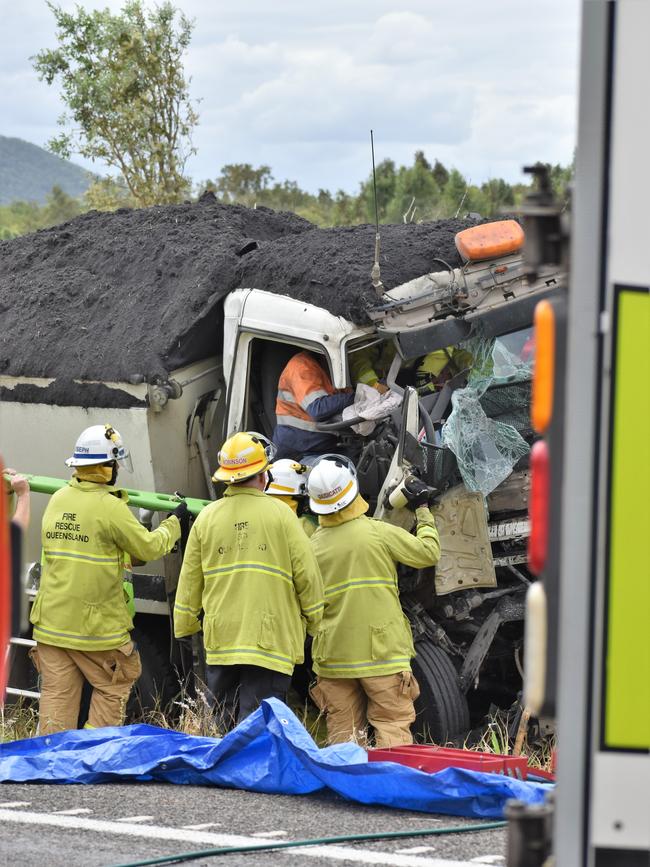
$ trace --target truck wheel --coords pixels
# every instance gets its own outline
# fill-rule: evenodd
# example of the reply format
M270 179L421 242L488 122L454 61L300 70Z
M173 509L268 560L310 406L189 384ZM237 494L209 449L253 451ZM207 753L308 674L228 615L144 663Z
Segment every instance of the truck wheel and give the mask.
M420 688L420 696L415 703L416 721L413 728L414 734L419 741L432 742L443 745L450 740L467 732L470 728L468 704L465 696L461 691L457 673L447 654L439 647L428 641L421 641L416 644L417 655L412 661L412 668Z
M127 707L127 721L141 720L142 716L155 710L165 711L173 699L177 697L180 687L178 675L169 660L169 646L167 641L158 637L152 636L150 632L136 626L132 633L132 637L136 644L141 657L142 673L132 691Z

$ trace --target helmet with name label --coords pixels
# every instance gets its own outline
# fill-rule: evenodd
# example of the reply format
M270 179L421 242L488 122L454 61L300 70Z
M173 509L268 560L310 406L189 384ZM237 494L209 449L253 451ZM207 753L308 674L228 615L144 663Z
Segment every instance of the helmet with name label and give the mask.
M95 465L115 461L127 471L132 472L132 464L129 451L124 444L118 431L109 424L101 424L88 427L80 435L76 442L73 455L64 462L69 467L78 467Z
M316 514L331 514L340 511L352 503L359 493L359 488L356 469L351 460L341 455L330 454L322 456L309 473L308 484L309 502L311 511Z
M261 434L254 432L239 432L226 439L218 455L219 467L212 476L213 481L222 481L230 484L245 480L265 471L275 456L275 447L271 441Z

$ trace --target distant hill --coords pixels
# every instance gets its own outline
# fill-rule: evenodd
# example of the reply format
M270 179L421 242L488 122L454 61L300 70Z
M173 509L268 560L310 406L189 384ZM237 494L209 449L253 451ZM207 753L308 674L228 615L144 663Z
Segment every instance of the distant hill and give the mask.
M0 204L7 204L16 200L23 200L44 203L53 186L57 185L69 195L77 197L83 194L90 182L88 173L83 168L62 159L36 145L21 139L0 136Z

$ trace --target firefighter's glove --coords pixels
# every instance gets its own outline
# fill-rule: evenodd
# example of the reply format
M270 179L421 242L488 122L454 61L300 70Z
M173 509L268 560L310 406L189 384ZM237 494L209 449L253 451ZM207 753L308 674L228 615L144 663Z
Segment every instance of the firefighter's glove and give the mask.
M184 636L176 639L177 642L182 653L184 653L188 655L191 660L193 653L193 640L191 635L189 636Z
M411 477L405 484L403 488L403 493L407 500L406 507L413 512L418 508L422 506L427 506L431 495L432 489L421 480L415 477Z
M182 501L171 514L176 516L179 520L181 531L180 541L181 543L181 548L183 551L189 535L190 525L190 514L186 503Z
M179 649L180 662L182 674L184 679L188 679L193 671L194 659L193 641L191 636L186 636L176 639Z

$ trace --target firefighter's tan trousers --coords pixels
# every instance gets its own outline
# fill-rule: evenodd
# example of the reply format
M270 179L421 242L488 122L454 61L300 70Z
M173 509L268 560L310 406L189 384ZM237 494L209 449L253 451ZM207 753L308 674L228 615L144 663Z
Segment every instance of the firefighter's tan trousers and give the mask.
M414 743L410 728L415 719L414 702L420 692L416 679L409 670L395 674L353 679L344 678L338 679L319 677L317 684L312 691L312 696L319 707L326 712L328 739L329 744L364 739L367 722L375 729L375 743L378 748L388 747Z
M132 641L120 649L100 651L83 651L63 648L38 642L34 660L41 676L41 694L39 712L39 734L44 735L77 727L83 683L85 678L93 688L87 725L94 728L99 727L121 725L124 720L126 705L131 689L141 673L140 657Z

